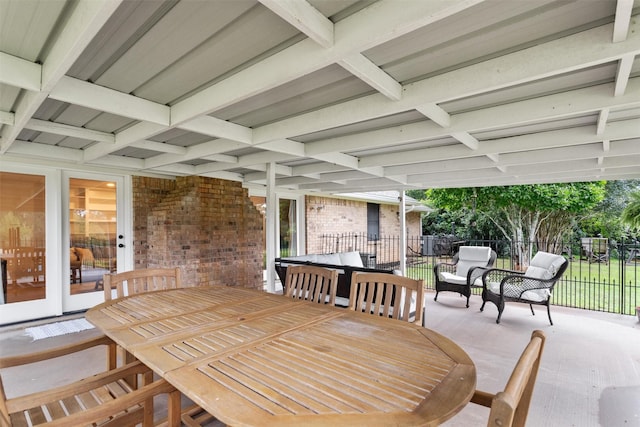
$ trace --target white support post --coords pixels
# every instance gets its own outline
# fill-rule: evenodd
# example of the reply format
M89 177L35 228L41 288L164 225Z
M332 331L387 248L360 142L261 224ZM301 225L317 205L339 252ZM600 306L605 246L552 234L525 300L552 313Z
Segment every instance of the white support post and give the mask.
M403 276L407 275L406 274L407 239L406 220L405 191L400 189L399 194L399 214L401 235L400 236L400 249L399 253L400 257L400 269Z
M276 166L274 161L266 164L266 175L267 179L266 192L266 251L267 287L268 293L275 293L275 260L277 252L276 229L278 209L275 187L275 172Z

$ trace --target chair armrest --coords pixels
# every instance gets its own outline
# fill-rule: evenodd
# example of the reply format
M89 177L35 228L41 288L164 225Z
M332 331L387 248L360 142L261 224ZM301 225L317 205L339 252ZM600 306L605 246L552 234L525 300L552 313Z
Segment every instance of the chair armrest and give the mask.
M492 401L495 396L494 394L478 390L476 390L473 395L471 399L471 402L479 405L487 407L491 407L492 403Z
M90 409L84 412L79 413L47 423L47 427L66 427L70 425L84 424L87 420L97 420L106 419L125 408L146 402L146 400L159 394L172 393L177 394L177 392L166 380L160 379L150 384L119 398Z
M434 273L438 278L438 274L444 272L455 273L457 265L452 263L437 263L433 268Z
M116 344L109 338L101 334L100 336L89 338L85 340L54 348L33 353L0 358L0 368L5 368L33 363L78 352L86 349L102 345L109 346L109 351L115 354L116 350Z
M500 283L509 278L513 277L517 278L518 277L524 276L524 272L513 270L502 269L492 268L486 268L482 276L483 287L487 288L486 287L486 282L496 282Z
M474 286L474 282L478 279L482 278L485 272L491 269L492 268L488 267L474 266L476 267L472 267L468 270L467 277L467 282L470 286Z

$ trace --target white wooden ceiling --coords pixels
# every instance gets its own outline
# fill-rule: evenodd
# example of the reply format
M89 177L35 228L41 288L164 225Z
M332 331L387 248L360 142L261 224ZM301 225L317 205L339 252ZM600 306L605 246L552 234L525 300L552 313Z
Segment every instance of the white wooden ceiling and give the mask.
M277 186L295 191L331 193L399 189L519 184L640 178L640 0L490 0L259 0L175 0L133 1L105 0L0 0L0 162L16 162L160 176L200 175L235 180L258 188L266 183L267 163L275 166Z

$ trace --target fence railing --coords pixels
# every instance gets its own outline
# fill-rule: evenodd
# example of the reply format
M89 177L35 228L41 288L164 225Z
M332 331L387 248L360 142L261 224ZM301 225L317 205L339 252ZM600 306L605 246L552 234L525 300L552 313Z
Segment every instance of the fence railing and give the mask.
M635 315L636 307L640 305L640 243L633 241L614 242L610 240L595 238L589 241L580 238L562 241L562 253L571 263L555 288L552 303L557 305L606 312ZM451 236L409 236L407 240L407 273L409 277L423 279L427 288L434 289L433 267L436 263L449 261L460 245L489 246L499 255L494 267L505 269L524 269L527 265L520 265L521 257L515 252L520 242L511 242L507 240L464 240ZM321 235L323 253L343 252L356 250L362 253L369 267L382 268L397 268L400 264L400 238L396 236L376 236L370 239L366 234L350 233L335 235ZM538 247L547 248L543 241L532 244L532 253L536 252ZM477 288L473 293L480 294Z

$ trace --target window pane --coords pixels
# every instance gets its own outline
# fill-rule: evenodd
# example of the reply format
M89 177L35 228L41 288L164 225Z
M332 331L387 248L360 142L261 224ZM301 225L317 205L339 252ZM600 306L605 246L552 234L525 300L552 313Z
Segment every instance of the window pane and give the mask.
M45 176L4 172L0 172L0 257L6 266L6 283L3 279L3 292L0 298L0 303L9 303L41 299L45 298L46 277L45 264L46 257L45 248Z
M369 203L367 205L367 232L369 240L378 240L379 236L379 204Z

